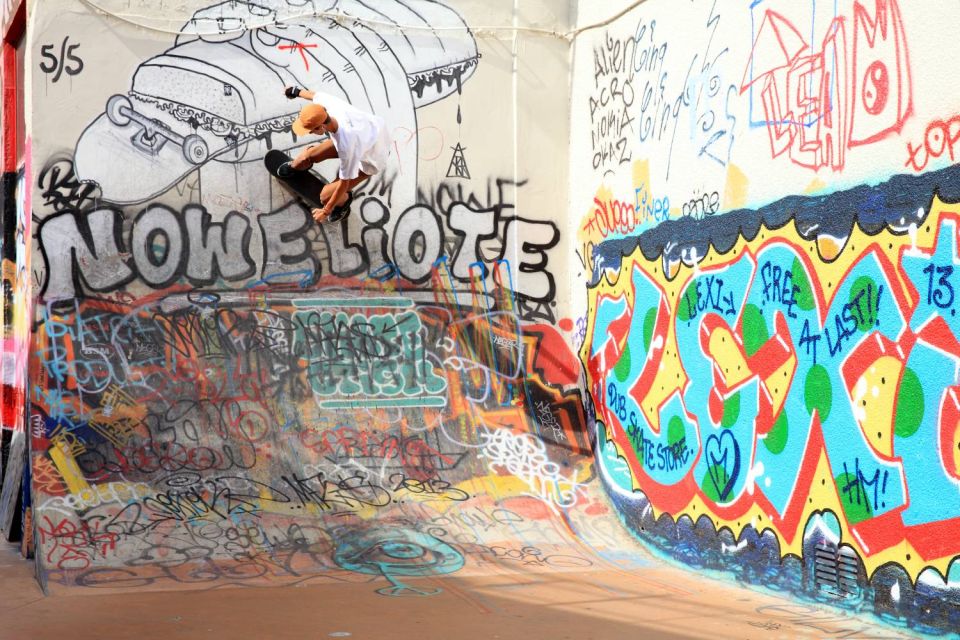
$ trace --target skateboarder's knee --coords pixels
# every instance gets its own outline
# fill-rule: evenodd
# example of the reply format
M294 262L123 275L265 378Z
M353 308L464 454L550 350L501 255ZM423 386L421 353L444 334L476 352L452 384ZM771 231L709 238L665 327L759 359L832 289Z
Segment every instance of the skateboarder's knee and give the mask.
M324 186L321 191L320 198L322 202L326 203L333 194L340 179ZM334 206L339 206L345 203L349 196L349 188L334 204Z

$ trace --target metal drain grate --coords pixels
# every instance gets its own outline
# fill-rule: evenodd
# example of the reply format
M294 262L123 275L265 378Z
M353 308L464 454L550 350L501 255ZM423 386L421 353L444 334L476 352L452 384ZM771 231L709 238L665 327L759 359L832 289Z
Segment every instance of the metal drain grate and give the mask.
M858 595L860 588L858 582L859 565L855 552L851 549L844 547L839 549L832 543L822 541L817 546L815 552L814 574L816 587L820 590L839 598L845 598Z

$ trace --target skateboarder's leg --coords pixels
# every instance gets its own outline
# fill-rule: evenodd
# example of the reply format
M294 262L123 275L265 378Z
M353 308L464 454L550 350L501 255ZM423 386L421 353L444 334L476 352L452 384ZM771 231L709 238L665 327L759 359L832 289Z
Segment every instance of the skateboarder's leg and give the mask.
M361 172L357 178L342 181L346 182L347 188L343 194L334 205L336 207L343 205L348 199L353 189L358 185L371 177ZM321 192L320 198L322 203L326 203L328 198L335 192L337 183L342 180L338 180L324 186Z
M328 139L316 145L309 146L305 148L292 160L290 164L293 169L300 170L304 170L308 169L314 164L330 159L338 157L336 149L331 140Z

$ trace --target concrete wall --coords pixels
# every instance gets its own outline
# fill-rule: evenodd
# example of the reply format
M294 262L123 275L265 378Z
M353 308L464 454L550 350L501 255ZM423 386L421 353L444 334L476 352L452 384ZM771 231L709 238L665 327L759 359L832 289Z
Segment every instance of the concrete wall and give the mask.
M470 553L491 557L489 536L524 526L523 542L547 540L547 515L562 513L575 530L608 507L590 499L587 482L596 468L623 520L640 537L689 564L881 614L928 631L958 626L960 446L954 264L960 174L952 164L960 109L945 80L957 61L947 48L957 9L946 2L674 2L651 0L570 42L547 32L590 26L631 6L625 2L377 2L279 0L166 6L144 0L102 0L102 12L79 0L33 4L29 30L29 190L22 232L33 244L20 261L33 288L29 405L35 539L43 579L53 584L124 588L379 575L404 592L400 577L460 571ZM301 148L288 128L298 107L280 93L291 82L335 93L386 118L395 144L388 173L368 183L346 222L320 227L262 168L265 150ZM495 513L516 498L538 506L483 527L467 509ZM579 349L590 399L585 405L572 346ZM597 421L595 468L589 461L594 413ZM365 560L386 542L396 556Z
M528 30L542 23L566 29L568 8L551 3L467 2L225 2L198 7L117 0L99 2L104 14L82 1L36 2L30 24L33 184L32 273L35 301L29 405L37 552L42 576L52 584L126 588L243 580L282 581L320 573L359 577L390 572L360 557L387 539L394 545L393 576L457 571L465 560L428 522L474 495L495 511L488 489L511 454L543 455L548 442L570 455L589 451L575 356L557 325L568 302L567 246L559 226L567 200L568 42ZM288 128L300 106L282 96L287 83L331 92L386 118L393 141L389 170L366 185L345 222L320 226L264 169L262 157L269 148L295 152L309 140L296 139ZM531 476L544 500L572 504L578 483L553 466L542 480ZM434 555L422 566L404 553L426 545Z
M567 115L555 106L566 104L567 46L561 41L519 33L516 40L508 30L485 29L489 50L480 52L467 19L438 7L419 17L406 8L370 17L370 24L354 33L320 16L315 20L331 33L318 34L317 51L283 43L321 28L298 20L302 3L260 3L274 8L269 15L248 15L245 3L225 3L177 16L152 10L152 2L137 8L122 1L111 18L88 10L87 5L47 7L38 4L32 27L34 42L33 90L35 129L44 126L47 108L60 115L55 135L36 136L33 152L38 173L36 194L52 214L68 208L49 181L56 160L68 153L78 182L99 184L97 192L83 193L83 206L106 202L142 208L155 201L176 209L197 203L219 223L233 210L277 212L284 195L275 193L258 160L268 147L294 151L308 142L279 131L301 105L288 102L280 93L284 84L297 83L356 98L357 103L384 115L392 132L395 151L388 176L368 187L392 213L384 225L389 240L402 211L420 199L434 199L444 183L458 195L490 190L478 204L490 209L498 200L496 180L503 182L503 198L514 206L522 196L553 212L564 205L565 160L562 154L544 154ZM230 285L243 287L252 276L278 278L278 271L297 272L297 278L370 274L387 262L396 263L401 274L423 282L424 269L389 251L372 250L361 242L359 215L340 233L329 231L331 247L360 245L328 260L321 254L315 262L280 266L263 251L261 235L254 232L244 246L251 260L227 260L215 275L184 253L182 269L142 280L142 259L131 268L109 268L94 273L104 262L60 269L67 256L47 256L42 291L43 299L57 299L78 292L73 280L79 277L99 294L142 284L155 291L183 274L193 284L206 284L220 276ZM233 115L242 127L219 121L205 122L197 129L210 160L194 165L172 141L148 156L130 143L137 123L118 125L110 119L108 105L122 108L124 97L148 116L188 124L201 117L213 83L222 95L214 99L220 111ZM547 308L556 291L552 269L519 269L525 259L503 234L518 233L524 222L508 227L499 219L497 232L481 231L512 263L517 289L527 288L529 305ZM239 33L198 37L190 32L258 23L277 19L277 33L251 43L248 58L225 57L237 51ZM511 3L466 4L467 16L493 28L513 23ZM467 177L448 179L455 144L463 147ZM477 249L470 245L454 271L461 281ZM391 19L411 29L381 36L373 27L389 28ZM558 235L534 226L530 235L558 242ZM47 236L61 233L68 222L47 222ZM473 89L484 100L465 100L460 87ZM347 45L368 47L358 54L342 53ZM96 34L94 44L80 40L84 33ZM62 166L56 173L62 181L71 174ZM165 32L181 22L185 33ZM152 31L133 25L136 21L164 31ZM443 239L456 240L458 231L450 229ZM363 52L383 48L382 57ZM563 12L550 24L564 24ZM491 63L479 65L478 52ZM186 58L187 72L176 66ZM433 228L429 240L441 238ZM416 24L404 25L405 14ZM511 182L527 183L519 190Z
M604 28L587 31L576 43L571 114L571 227L586 293L586 334L581 353L599 423L603 476L636 533L693 566L727 571L748 582L786 589L907 620L919 628L957 628L960 597L960 405L957 401L958 324L957 229L960 173L953 160L960 129L960 96L947 81L960 56L949 43L960 12L954 3L893 0L728 3L650 0ZM579 3L578 23L613 14L628 3Z

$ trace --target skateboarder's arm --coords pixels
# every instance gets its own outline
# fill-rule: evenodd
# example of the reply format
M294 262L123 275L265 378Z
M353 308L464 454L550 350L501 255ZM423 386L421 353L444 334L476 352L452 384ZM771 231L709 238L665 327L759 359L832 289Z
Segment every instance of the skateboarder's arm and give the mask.
M315 92L307 89L295 86L286 86L284 92L288 99L292 99L298 97L311 101L314 99Z

